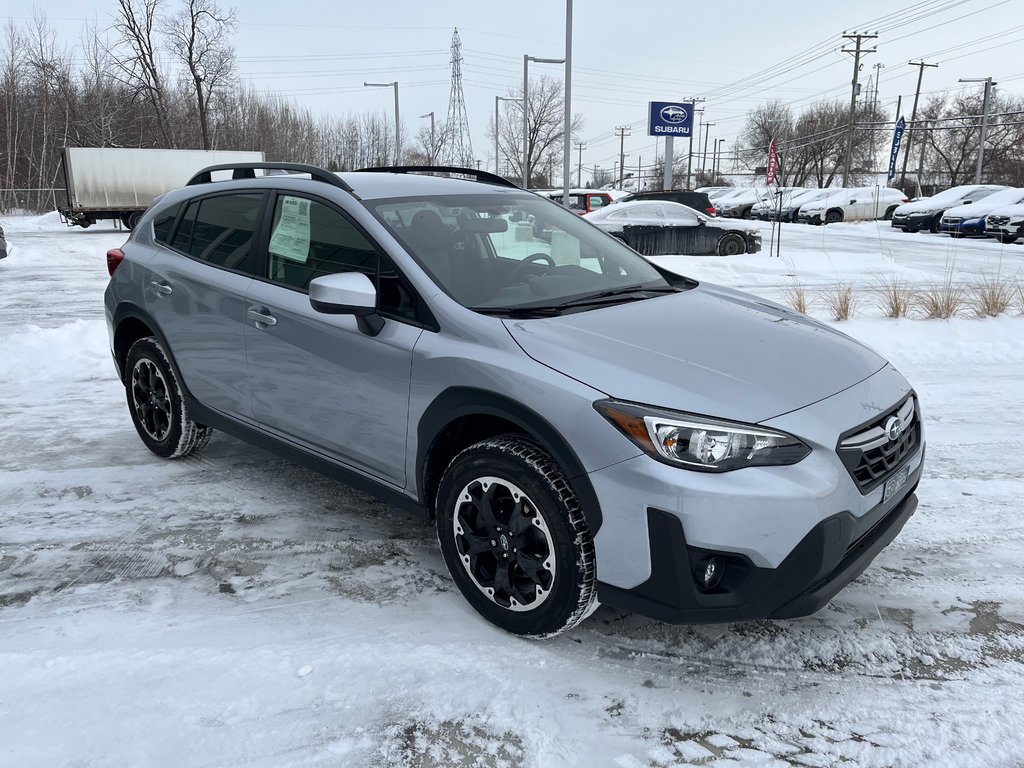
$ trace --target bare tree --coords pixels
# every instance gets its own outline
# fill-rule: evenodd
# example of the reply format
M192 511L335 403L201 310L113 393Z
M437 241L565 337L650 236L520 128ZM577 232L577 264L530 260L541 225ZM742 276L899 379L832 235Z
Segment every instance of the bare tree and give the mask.
M236 26L236 10L222 11L214 0L184 0L185 8L165 19L162 26L168 38L170 50L186 69L194 95L197 111L201 144L204 150L211 149L209 118L210 103L223 91L232 87L235 77L235 53L229 38Z
M117 66L120 80L131 88L135 94L143 96L152 107L164 147L175 147L169 125L168 100L163 72L158 62L158 50L154 36L162 0L118 0L118 8L113 27L119 37L119 45L113 52L113 58Z
M556 165L560 165L563 132L564 102L561 82L542 75L539 79L531 79L527 109L527 150L530 168L536 171L541 171L552 157ZM522 112L514 109L500 125L499 136L499 151L510 159L512 167L521 179L523 174L522 162L523 134ZM583 117L577 114L573 116L569 134L577 133L583 127ZM522 99L522 87L517 90L510 89L507 96ZM489 137L492 143L494 139L493 117L488 126ZM535 185L531 173L530 186Z

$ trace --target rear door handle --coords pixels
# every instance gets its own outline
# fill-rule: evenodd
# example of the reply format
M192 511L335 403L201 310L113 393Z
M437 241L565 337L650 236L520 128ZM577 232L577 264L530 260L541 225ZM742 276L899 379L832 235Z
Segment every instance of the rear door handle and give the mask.
M277 318L268 312L263 311L256 309L249 309L247 314L249 319L255 323L257 327L274 327L277 323Z
M167 282L152 281L149 286L159 295L166 296L171 295L173 290L171 286Z

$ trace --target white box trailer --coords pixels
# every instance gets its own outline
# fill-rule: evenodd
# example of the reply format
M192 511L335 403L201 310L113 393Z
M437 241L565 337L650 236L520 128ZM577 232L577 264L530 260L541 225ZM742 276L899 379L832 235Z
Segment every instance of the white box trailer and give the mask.
M85 228L102 219L120 220L130 230L156 197L186 184L193 175L207 166L230 163L263 162L264 154L256 151L217 151L160 149L65 147L62 158L67 194L67 206L57 208L62 218L69 226L77 225Z

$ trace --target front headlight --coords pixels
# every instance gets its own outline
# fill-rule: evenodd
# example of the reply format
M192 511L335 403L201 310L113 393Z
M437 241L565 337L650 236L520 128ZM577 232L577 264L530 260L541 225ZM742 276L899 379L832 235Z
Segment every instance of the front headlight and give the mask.
M724 472L751 466L774 466L795 464L807 456L811 449L792 435L763 427L611 400L596 401L593 407L652 458L674 466L705 472Z

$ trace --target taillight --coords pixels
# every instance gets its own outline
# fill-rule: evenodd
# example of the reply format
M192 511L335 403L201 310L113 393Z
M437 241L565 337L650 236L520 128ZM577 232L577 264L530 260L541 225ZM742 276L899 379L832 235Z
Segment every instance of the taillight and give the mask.
M109 276L113 276L116 270L123 260L125 255L120 248L107 250L106 257Z
M715 207L711 206L710 206L706 208L706 212L708 215L715 216L717 212Z

